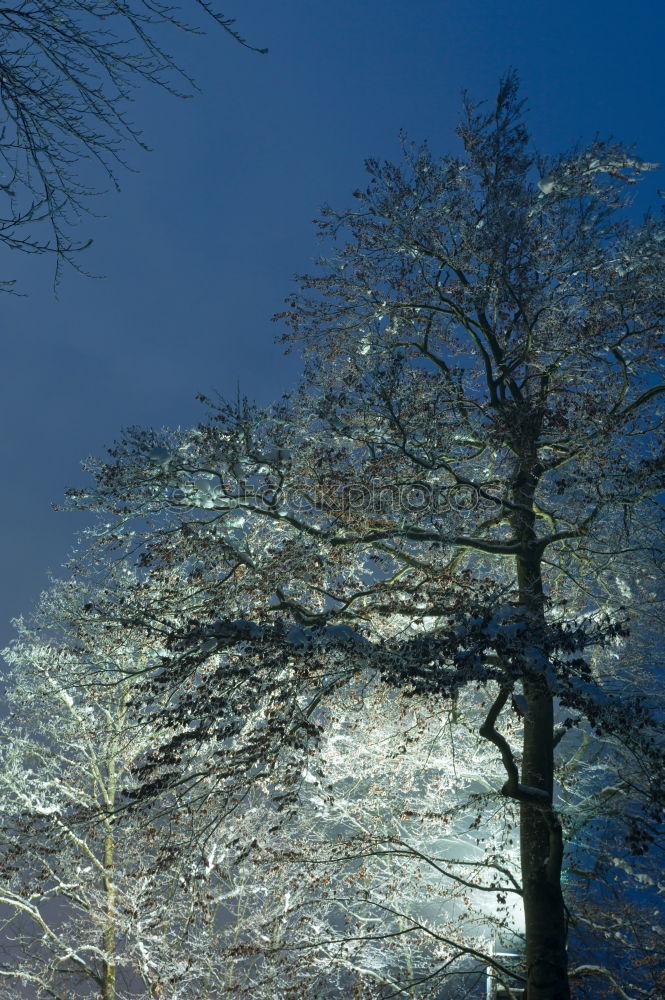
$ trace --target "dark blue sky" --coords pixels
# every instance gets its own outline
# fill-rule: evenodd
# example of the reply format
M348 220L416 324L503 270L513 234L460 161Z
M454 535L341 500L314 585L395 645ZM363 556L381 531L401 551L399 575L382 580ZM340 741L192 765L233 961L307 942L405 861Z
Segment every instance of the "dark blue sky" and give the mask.
M25 299L2 295L4 361L1 372L3 500L0 644L10 637L9 618L31 608L50 571L57 572L81 523L76 515L51 511L66 486L81 482L80 461L87 453L101 453L124 425L192 423L200 414L196 391L235 394L238 379L242 391L264 402L279 395L297 377L298 359L282 357L270 319L290 290L292 274L310 269L317 250L311 221L324 201L346 206L353 189L364 184L363 159L397 157L400 128L441 152L457 147L454 130L464 87L475 96L492 98L499 78L511 65L520 72L536 145L550 153L601 134L635 143L643 158L665 162L663 50L665 11L661 2L486 0L464 3L447 0L219 0L251 42L270 48L268 56L253 55L213 28L206 38L172 37L172 52L195 76L203 93L186 102L155 91L139 93L134 114L154 152L128 151L137 173L122 176L122 193L100 197L92 207L106 218L83 220L78 236L95 238L81 264L105 278L96 281L66 270L55 299L50 261L3 251L0 276L16 279ZM665 182L665 170L649 182L650 199Z

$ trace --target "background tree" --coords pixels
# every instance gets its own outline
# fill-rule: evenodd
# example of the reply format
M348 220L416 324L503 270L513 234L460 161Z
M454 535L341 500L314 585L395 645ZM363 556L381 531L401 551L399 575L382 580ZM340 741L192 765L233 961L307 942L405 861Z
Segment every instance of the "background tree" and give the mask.
M124 165L124 150L129 142L144 146L141 130L131 119L129 105L138 86L145 82L158 85L176 94L195 83L164 48L168 27L196 34L199 28L186 20L186 10L163 2L96 0L44 2L40 0L21 0L0 9L0 112L2 128L0 143L0 239L7 247L35 253L53 252L58 264L85 246L70 236L73 224L87 208L99 169L117 187L117 170ZM233 20L214 10L207 0L196 0L184 6L211 19L236 41L251 48L235 29ZM81 161L92 164L90 176L82 174Z
M34 996L168 996L343 997L363 983L397 988L405 980L417 991L416 971L431 962L432 942L451 941L473 921L467 905L475 876L483 867L474 834L466 834L462 818L478 811L478 796L469 803L442 784L448 761L435 757L440 720L399 705L374 684L336 703L319 751L326 775L305 771L298 811L286 828L264 794L230 813L216 786L206 794L196 781L191 795L161 799L153 816L130 808L135 766L158 736L141 725L131 700L137 679L161 646L129 623L90 619L90 608L101 599L123 601L136 585L136 577L122 566L107 573L103 588L78 580L56 585L43 599L33 623L20 625L20 638L5 655L13 667L8 697L12 713L2 730L0 797L3 818L1 907L4 959L0 969L0 995L13 996L19 982ZM441 844L441 823L447 823L446 841L462 853L471 842L473 860L455 862L443 888L444 869L423 853L429 837ZM470 933L455 952L478 959L487 929L478 927L475 951ZM429 750L434 793L421 788L421 757ZM412 877L419 866L428 864L437 886ZM500 906L491 906L497 928L505 925ZM465 775L454 778L460 790L475 779ZM487 774L474 777L487 791Z
M124 809L104 816L104 808L126 806L132 763L158 735L139 726L129 695L148 658L160 648L147 645L144 632L91 621L83 609L102 596L98 588L85 589L79 579L74 587L59 585L43 600L37 618L8 655L14 667L9 700L16 713L5 726L0 783L4 826L2 903L6 938L0 995L15 996L15 984L22 980L34 996L90 995L210 996L294 997L403 995L449 997L484 991L485 967L495 942L520 954L522 934L514 809L496 796L503 778L490 749L475 737L484 713L482 699L468 691L454 705L398 696L370 676L327 706L317 753L303 770L297 812L281 825L264 796L225 818L212 834L208 817L219 805L212 794L159 802L161 817ZM659 996L660 932L653 915L660 891L653 865L627 856L615 828L613 838L585 837L585 826L602 821L619 829L626 808L613 800L635 794L635 784L618 787L615 749L599 758L585 743L560 775L573 832L592 865L569 861L569 879L579 880L582 891L574 897L576 975L624 982L632 965L631 995ZM115 579L117 598L130 593L135 581L126 573ZM655 897L637 905L647 885ZM497 977L504 978L505 960L498 959ZM512 730L516 737L521 723L514 712ZM116 789L109 799L110 774Z
M341 969L342 997L350 993L344 970L362 996L456 997L485 995L487 967L498 980L517 989L523 986L524 925L517 841L519 820L515 806L501 794L502 768L486 742L476 739L493 693L464 692L453 711L448 703L399 696L368 676L345 696L340 691L328 709L317 757L305 770L298 815L284 827L286 845L273 847L302 872L288 908L301 916L287 936L285 951L306 949L313 968ZM599 740L586 728L575 753L558 764L556 782L569 846L563 874L570 922L568 958L576 996L658 997L662 988L662 880L658 853L632 857L625 840L630 817L639 813L644 777L617 740ZM516 743L522 730L519 714L514 710L503 731ZM497 957L494 952L511 952L517 960Z
M340 995L375 996L451 997L484 995L486 966L496 960L498 975L505 977L507 964L491 957L495 942L519 953L522 949L518 857L513 843L515 811L504 801L479 832L478 816L495 799L501 776L489 753L474 737L479 707L472 696L461 699L453 721L449 706L402 698L368 675L327 707L318 753L305 769L297 818L285 825L274 853L301 871L300 890L288 904L298 916L284 950L305 950L312 969L339 970Z
M467 102L460 133L466 153L436 161L426 149L406 146L404 166L367 164L372 178L356 209L323 216L324 237L347 236L284 314L296 342L304 342L309 362L301 392L266 413L220 405L209 423L182 433L131 431L94 470L96 487L71 494L74 505L117 514L119 520L98 530L108 544L144 547L140 562L153 580L164 580L176 565L197 581L196 614L171 637L169 665L150 680L146 697L171 689L169 725L197 717L200 735L238 733L262 698L273 713L239 763L238 781L282 746L296 762L321 736L314 720L319 705L367 666L408 695L455 700L469 686L490 698L479 732L505 768L501 796L519 805L521 882L525 919L528 1000L568 998L567 917L561 881L568 818L554 774L579 748L578 730L614 738L639 765L645 780L638 810L626 816L628 840L638 857L652 844L662 819L662 732L645 694L654 683L648 662L632 672L630 686L594 666L594 654L640 628L660 574L662 462L664 228L652 217L633 227L624 214L626 188L648 166L621 145L601 143L550 161L531 155L515 78L509 76L490 111ZM154 757L155 768L178 769L189 756L182 743L165 743ZM180 696L187 677L198 677L195 695ZM224 667L206 673L206 660L222 653ZM524 722L516 737L508 721L516 710ZM151 524L126 527L135 514Z
M126 807L134 781L132 770L156 736L139 723L131 700L136 677L155 650L129 628L91 622L83 610L99 589L78 579L77 585L57 584L43 599L31 625L20 623L20 637L5 654L12 668L8 698L10 714L0 729L0 873L0 953L0 996L10 998L22 987L33 997L78 998L88 996L111 1000L138 996L184 998L243 995L256 984L256 996L274 996L276 972L251 954L247 944L267 924L276 943L274 911L283 912L264 892L259 913L261 864L248 868L242 822L232 817L211 832L199 797L196 810L181 798L165 816L146 816ZM131 586L131 574L121 572L105 581L106 594ZM275 818L264 810L262 824L255 804L252 835Z
M565 885L571 913L571 970L576 996L594 998L599 995L657 997L663 988L663 928L662 827L653 824L653 810L649 807L650 779L648 760L633 755L619 731L601 738L588 729L582 730L579 748L558 774L567 822L567 850L565 868ZM662 697L658 680L663 675L662 648L662 620L642 608L641 629L634 629L628 640L593 656L594 673L609 687L621 686L623 696L645 699L653 716L662 720ZM652 691L643 689L644 665L650 665L655 683ZM640 841L636 845L634 831L640 829Z

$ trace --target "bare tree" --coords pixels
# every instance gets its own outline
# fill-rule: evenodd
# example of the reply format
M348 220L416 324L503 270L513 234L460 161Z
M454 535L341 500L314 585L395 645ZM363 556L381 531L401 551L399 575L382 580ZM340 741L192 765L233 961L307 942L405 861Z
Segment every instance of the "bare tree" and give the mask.
M316 712L366 668L409 696L457 701L465 688L483 690L489 702L477 731L505 770L499 794L520 811L519 844L528 1000L564 1000L568 997L567 912L561 884L569 818L555 774L577 754L583 733L615 741L618 767L627 753L641 775L638 805L624 814L628 846L637 857L646 853L659 835L663 804L662 717L649 702L653 681L650 664L627 656L631 677L597 668L599 654L639 633L662 595L662 432L665 229L652 217L633 227L625 216L626 191L649 166L621 145L600 143L550 161L531 154L514 76L507 77L490 111L467 102L460 131L465 155L435 160L426 149L406 145L404 166L369 162L370 184L352 211L324 213L322 232L330 240L347 237L290 303L285 318L308 357L302 391L265 413L221 404L210 422L187 432L130 431L106 461L90 463L97 484L71 495L73 505L106 513L98 534L108 544L142 550L140 565L169 597L168 575L178 566L194 588L181 601L187 625L173 631L164 665L146 685L147 704L169 690L168 725L196 718L199 737L253 735L229 761L228 781L250 779L266 761L276 775L281 753L302 762L320 738ZM152 757L156 776L186 765L193 746L166 740ZM149 626L139 600L132 613ZM523 720L518 733L511 728L512 712Z
M275 725L286 716L257 703L231 742L201 728L175 727L169 765L178 764L175 789L163 782L153 817L118 814L117 839L139 845L151 829L149 848L206 860L192 867L185 895L169 895L168 920L176 920L181 904L199 884L205 901L211 892L233 926L233 932L212 937L219 962L209 959L208 981L251 997L293 996L299 998L400 995L453 997L479 986L489 965L498 980L519 983L521 972L493 953L493 943L520 956L524 948L515 806L501 794L501 763L477 733L497 689L460 691L452 704L444 697L405 697L383 685L373 670L358 670L361 657L343 630L319 632L318 643L347 637L345 659L355 659L355 677L314 715L320 732L314 750L302 757L300 768L270 765ZM623 842L632 817L646 823L649 815L639 804L645 780L616 739L601 739L581 729L577 747L561 760L555 776L570 849L565 874L574 932L568 955L575 980L621 984L629 996L659 996L659 930L653 915L663 889L652 856L632 857ZM143 617L133 629L137 579L124 572L119 588L85 594L80 579L68 587L77 596L76 639L88 631L96 657L76 656L77 669L66 674L80 706L97 702L109 667L102 669L104 649L115 664L112 679L135 686L174 628L147 618L147 588L141 583ZM201 965L184 975L172 943L161 953L150 932L150 888L140 883L125 851L121 871L129 873L136 924L129 930L147 977L186 993ZM75 756L81 734L65 728L55 715L60 749L53 771L60 781ZM229 668L224 651L208 653L198 672L201 683L212 672L222 695L224 675L243 683ZM49 857L56 840L43 826L32 830L19 859ZM129 749L166 739L135 716L125 726ZM519 704L502 727L513 743L522 737ZM307 632L295 628L287 642L293 654L304 651ZM247 795L246 754L255 766L253 782L263 793ZM168 613L168 592L156 588L153 607ZM32 696L41 710L52 701L31 681ZM58 858L67 874L77 867L61 845ZM51 643L40 651L52 671L57 647ZM226 794L233 775L244 800ZM125 788L133 788L136 776L124 767ZM609 650L608 659L625 653L624 642ZM186 602L189 587L179 579L180 603ZM162 916L158 940L166 940L167 915ZM35 660L38 648L33 642L21 652ZM593 663L616 682L617 670ZM220 711L216 720L228 727L229 712ZM187 785L187 761L193 794L180 794ZM18 783L25 790L29 780L23 770ZM284 819L284 800L295 805ZM16 752L26 753L14 731ZM189 934L186 945L193 950L197 939ZM233 650L247 658L247 644ZM157 761L151 772L164 779ZM164 816L182 818L163 826ZM119 619L111 624L111 602ZM167 670L178 664L166 657ZM77 941L82 928L73 922Z
M132 697L136 677L156 650L132 629L90 622L82 609L99 590L79 579L75 588L69 583L57 584L43 599L32 623L19 623L19 639L4 653L12 669L7 698L10 713L0 729L0 997L15 997L22 986L35 998L95 997L110 1000L140 996L195 1000L203 996L238 995L252 984L274 983L274 973L250 954L247 943L253 933L275 925L274 910L282 910L264 894L258 915L260 861L249 866L241 816L209 830L200 802L174 801L166 819L130 809L133 770L155 738L139 721ZM118 593L131 584L130 573L105 579L106 592ZM255 818L251 834L260 835L262 824ZM273 816L264 809L264 826ZM267 987L262 996L276 995Z
M7 247L34 253L54 253L58 265L86 245L72 238L71 228L87 207L100 172L117 187L117 171L124 166L124 151L128 143L145 147L141 131L130 115L131 98L142 83L156 84L178 95L195 84L164 47L169 27L191 33L200 32L196 22L186 21L186 10L160 0L156 2L108 0L20 0L0 8L0 199L0 239ZM234 27L234 21L217 12L206 0L193 0L185 6L213 21L237 42L251 48ZM91 164L91 172L81 168L82 161Z
M518 855L514 844L515 810L509 802L496 803L501 777L490 752L476 737L477 717L482 706L470 692L459 700L454 720L447 703L402 697L370 676L359 675L356 682L327 706L317 753L304 769L298 813L282 830L273 847L277 859L301 870L299 890L289 901L289 910L296 916L284 947L286 953L305 951L312 969L336 970L341 996L348 996L351 982L358 996L466 997L484 991L486 966L493 965L498 976L507 975L507 966L492 956L492 944L497 941L518 954L523 950ZM482 830L478 830L478 814L492 808Z
M524 922L518 843L519 809L500 793L502 763L478 734L494 692L461 692L454 709L444 700L404 696L361 674L354 685L329 704L317 754L304 771L298 812L275 839L272 850L285 866L299 867L301 876L287 903L291 921L284 946L285 954L307 952L312 968L336 970L345 997L351 980L361 996L484 997L486 972L520 992L524 987ZM582 726L576 751L560 761L554 777L568 848L564 871L569 922L568 958L577 996L596 997L602 989L610 995L657 998L662 987L663 930L658 917L665 889L658 854L633 855L625 841L630 815L635 816L643 777L616 739L600 739ZM504 734L516 743L523 733L518 711L504 721Z

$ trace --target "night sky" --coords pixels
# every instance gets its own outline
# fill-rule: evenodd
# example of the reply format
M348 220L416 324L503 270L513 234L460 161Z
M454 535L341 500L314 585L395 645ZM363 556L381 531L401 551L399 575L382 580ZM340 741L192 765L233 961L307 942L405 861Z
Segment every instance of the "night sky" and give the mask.
M493 99L498 80L510 66L518 70L531 112L529 120L537 147L552 153L600 135L634 143L645 160L665 162L663 44L665 9L661 2L480 0L467 4L445 0L220 0L220 6L252 43L270 50L264 57L243 49L212 24L207 38L170 37L171 52L195 77L202 93L184 102L152 89L139 92L133 114L153 152L127 151L135 172L121 176L122 192L102 195L91 206L101 218L84 219L75 235L95 241L79 262L98 279L66 269L54 296L52 261L2 250L1 277L14 278L25 297L2 295L4 361L1 370L3 501L2 646L12 635L9 618L31 609L50 572L57 573L82 523L80 516L51 510L67 486L83 482L79 461L89 453L101 454L124 426L190 424L203 415L195 393L245 394L264 403L278 396L298 378L298 358L282 356L270 318L290 292L292 275L310 270L318 251L311 222L324 202L346 206L354 189L365 184L364 158L396 159L400 128L438 153L459 148L454 133L463 88L476 97ZM665 188L665 168L643 184L638 210L658 201L657 187Z

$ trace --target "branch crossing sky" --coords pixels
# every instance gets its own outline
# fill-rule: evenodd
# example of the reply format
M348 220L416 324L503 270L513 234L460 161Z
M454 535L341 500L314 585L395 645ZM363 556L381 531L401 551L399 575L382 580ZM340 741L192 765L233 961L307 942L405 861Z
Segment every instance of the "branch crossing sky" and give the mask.
M292 289L291 275L309 271L318 251L311 222L324 202L346 206L354 189L365 185L364 158L397 159L399 129L441 152L459 148L454 134L462 89L492 101L499 78L511 66L519 71L535 142L545 152L556 152L599 135L633 143L644 160L665 161L662 114L665 98L662 51L665 11L660 2L489 0L461 3L450 0L293 0L224 0L220 5L251 43L270 48L265 57L241 48L211 24L207 37L165 36L178 62L194 74L202 93L185 102L153 90L138 94L134 116L153 152L127 151L135 172L121 175L122 194L108 193L91 204L101 218L83 219L77 236L95 238L80 264L99 278L88 278L66 269L55 298L52 261L3 251L1 277L15 280L24 297L1 294L4 358L1 368L3 502L2 535L2 645L13 636L8 619L30 609L71 548L81 518L51 510L67 486L84 482L79 463L87 453L101 454L125 425L191 424L203 415L194 393L246 394L264 403L280 395L298 376L298 360L272 343L277 330L269 319ZM657 204L665 182L661 169L644 181L638 207Z

